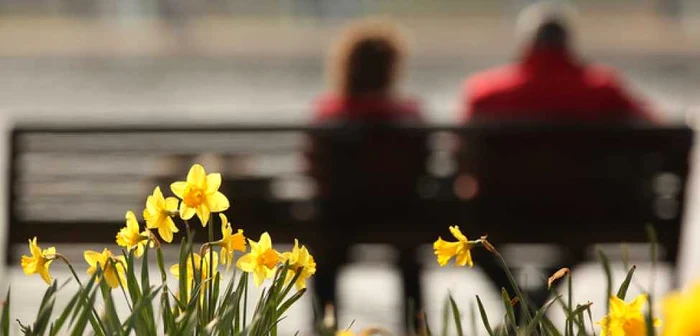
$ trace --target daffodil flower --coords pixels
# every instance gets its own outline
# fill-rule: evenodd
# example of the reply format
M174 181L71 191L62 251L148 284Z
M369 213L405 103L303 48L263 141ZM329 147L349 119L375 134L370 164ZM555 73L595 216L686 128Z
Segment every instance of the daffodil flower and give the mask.
M222 264L226 264L226 270L228 271L233 258L234 251L246 252L246 240L242 229L238 229L236 234L234 234L231 225L224 214L219 214L221 225L222 239L215 243L221 247L221 260Z
M145 246L148 240L148 236L146 232L139 232L139 226L138 221L135 215L132 211L128 211L125 216L126 222L126 226L120 229L116 237L116 241L117 245L124 247L129 250L134 249L134 255L138 257L142 256L145 249Z
M254 281L257 286L261 285L265 279L274 277L275 269L281 258L280 254L272 248L272 243L269 234L266 232L261 235L259 242L248 239L250 247L250 252L238 259L236 266L240 269L245 272L253 273Z
M102 275L107 284L112 288L117 288L121 285L126 286L125 270L126 264L123 256L114 256L109 249L105 248L102 253L94 251L88 250L84 252L84 258L89 265L87 272L91 277L96 271L99 266L102 271Z
M165 242L172 242L173 234L179 231L172 219L171 216L177 213L178 205L178 198L172 197L164 198L164 197L159 187L156 187L152 195L148 196L146 204L146 208L143 212L143 216L146 222L147 229L157 229L160 236Z
M221 175L218 173L207 174L201 165L196 164L191 167L188 173L186 181L179 181L171 184L171 189L175 195L182 199L179 210L182 220L189 220L196 214L200 220L203 226L207 225L211 212L221 212L229 209L229 200L218 190L221 184Z
M700 315L700 282L698 282L682 292L675 292L666 296L663 301L664 325L662 336L674 336L679 335L696 336L700 336L700 323L697 322Z
M288 282L294 278L298 272L301 272L295 283L296 289L301 289L306 288L306 280L316 273L316 264L314 259L305 246L299 247L298 240L295 238L294 246L291 252L286 252L282 254L282 263L288 263L289 267L286 280Z
M609 314L597 323L602 326L601 336L643 336L647 335L645 316L643 310L644 305L647 301L647 295L643 294L636 297L633 301L628 304L616 296L611 296L609 301L610 307ZM661 322L657 319L654 319L654 326L659 326Z
M451 242L445 241L440 237L433 243L434 253L437 257L437 261L440 266L446 266L452 257L456 257L455 263L459 266L466 266L473 267L473 261L471 255L470 250L477 245L476 241L473 242L468 240L466 236L461 232L458 226L452 226L448 228L452 234L457 240L456 242Z
M31 256L22 255L21 260L21 265L25 274L28 275L39 274L46 283L50 285L53 281L49 271L50 264L52 263L55 258L56 251L54 247L50 247L46 249L41 250L37 243L37 238L35 237L29 241L29 248Z
M206 252L203 260L199 253L193 253L187 257L186 267L187 287L191 289L195 273L199 274L201 282L215 276L217 272L218 262L218 253L210 251ZM180 273L179 264L171 265L170 271L175 277L179 279ZM209 276L210 266L210 261L213 272L211 277ZM204 289L207 286L203 286L200 288Z

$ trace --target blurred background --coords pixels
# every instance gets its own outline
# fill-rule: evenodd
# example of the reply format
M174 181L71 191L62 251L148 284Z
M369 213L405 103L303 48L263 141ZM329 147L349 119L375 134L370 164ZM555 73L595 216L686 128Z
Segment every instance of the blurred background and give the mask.
M402 90L419 96L428 122L443 125L457 124L460 87L465 77L488 67L511 61L518 56L514 27L517 12L532 1L520 0L256 0L0 0L0 105L7 134L12 127L177 126L249 123L303 125L311 120L311 101L328 90L323 72L327 50L342 27L351 20L372 15L390 16L403 25L410 38L410 58ZM14 185L22 208L18 211L22 220L72 222L101 219L120 222L126 209L138 210L159 176L184 176L188 165L158 156L146 158L140 154L154 148L166 152L186 147L189 160L200 161L211 171L246 169L259 175L297 172L301 163L290 156L252 162L206 155L226 147L250 145L256 140L200 134L189 137L101 136L101 148L88 137L57 137L35 133L19 139L22 149L35 154L22 157L22 179L3 182ZM617 68L633 91L648 98L666 123L694 125L700 108L700 2L693 0L570 0L579 11L578 49L585 58ZM356 325L381 324L398 331L402 323L397 307L401 304L400 279L396 270L385 266L393 260L390 247L375 245L357 250L364 251L342 273L339 286L341 325L356 319ZM478 292L498 313L499 299L479 270L426 268L422 275L427 311L440 311L447 289L469 301ZM700 276L700 194L700 183L692 172L684 221L679 271L681 285ZM0 269L0 281L13 286L14 317L30 323L45 285L38 277L26 278L16 260ZM576 268L579 300L601 300L602 274L596 263ZM310 330L310 303L307 299L287 322L289 330ZM306 180L296 175L279 192L292 199L306 196ZM299 135L273 139L270 145L253 144L251 148L262 151L279 146L301 146ZM57 244L79 265L82 250L104 244ZM538 260L550 250L515 246L512 256L529 255ZM671 288L670 271L662 266L657 290L661 293ZM70 149L102 152L92 156L66 154ZM9 142L4 141L3 164L10 167ZM61 265L54 270L55 278L67 278L69 274ZM129 154L110 154L113 148L137 148ZM88 176L123 177L95 183ZM13 247L16 257L27 251L24 243ZM642 282L650 271L640 266ZM429 261L432 255L428 246L423 256ZM45 245L52 241L36 232ZM646 246L641 246L637 255L645 256ZM6 236L10 223L1 223ZM426 244L436 237L425 237Z

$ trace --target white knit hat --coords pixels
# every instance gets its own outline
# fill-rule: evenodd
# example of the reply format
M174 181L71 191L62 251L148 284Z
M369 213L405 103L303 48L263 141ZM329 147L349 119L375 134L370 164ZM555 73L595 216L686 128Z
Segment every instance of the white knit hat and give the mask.
M575 46L574 42L577 17L577 13L573 7L563 1L541 1L528 6L521 11L518 15L516 23L516 38L520 46L529 46L535 38L539 28L543 25L555 21L562 25L567 31L570 37L570 43L571 47Z

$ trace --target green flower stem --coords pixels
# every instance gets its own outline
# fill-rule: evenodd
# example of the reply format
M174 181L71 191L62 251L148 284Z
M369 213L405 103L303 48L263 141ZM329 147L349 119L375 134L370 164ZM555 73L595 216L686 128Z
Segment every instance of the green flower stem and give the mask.
M213 280L214 276L213 271L213 252L210 248L210 260L208 261L209 271L208 276L209 274L210 281L208 285L208 311L209 317L208 315L209 320L213 319L213 308L212 304L214 300L213 299ZM208 236L208 240L207 247L214 240L213 225L213 216L209 215Z
M505 260L499 252L488 243L489 249L498 258L501 263L503 268L516 295L520 300L521 306L527 322L532 321L532 316L529 310L528 304L519 287L515 278L509 268Z
M57 253L54 256L54 257L63 261L68 267L79 286L80 290L84 292L84 287L72 265L68 259L68 258L61 254ZM106 328L99 317L99 315L95 309L95 307L91 305L91 309L95 319L102 330L103 334L106 334ZM87 293L86 292L85 301L88 305L89 303Z

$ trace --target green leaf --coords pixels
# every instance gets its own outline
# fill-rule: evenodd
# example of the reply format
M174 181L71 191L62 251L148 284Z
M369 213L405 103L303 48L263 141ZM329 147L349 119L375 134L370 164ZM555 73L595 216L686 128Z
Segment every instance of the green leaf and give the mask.
M651 295L647 295L648 299L648 308L647 313L645 317L646 327L647 325L646 332L647 336L655 336L656 331L654 326L653 309L653 299Z
M53 336L57 335L65 323L68 317L72 311L74 311L76 305L82 294L80 290L78 290L69 301L67 305L64 307L62 312L54 323L51 331L49 335Z
M450 302L452 312L458 336L462 336L464 335L461 322L461 317L456 303L450 293L448 297Z
M446 296L444 300L442 314L442 325L441 336L448 336L450 323L449 322L449 310L450 304L448 296Z
M531 335L535 334L535 331L539 326L547 311L551 306L553 304L557 301L557 298L553 299L538 310L533 318L529 323L526 328L524 335Z
M424 311L422 314L423 319L423 324L422 324L424 332L425 333L420 336L432 336L432 333L429 326L427 314Z
M9 331L10 321L9 317L10 305L10 298L11 290L9 287L5 299L2 305L2 311L0 319L0 327L3 333L1 334L5 335L9 335Z
M172 312L172 308L169 301L169 294L167 289L167 285L165 282L163 286L163 291L161 294L161 309L163 321L164 334L169 334L177 329L176 328L175 318Z
M280 305L280 307L278 311L278 316L284 313L297 301L303 296L306 291L306 288L305 288L298 291L293 295L286 301Z
M81 313L73 326L71 336L82 336L87 325L88 320L92 317L93 312L92 309L94 306L97 293L97 288L89 295L89 299L82 306L78 306L78 311L81 311ZM83 291L83 295L88 294L87 292Z
M618 290L617 295L618 299L624 300L626 296L631 281L636 268L634 264L629 270L623 282Z
M513 307L511 303L511 299L505 288L502 288L501 291L504 308L506 312L507 319L506 328L507 329L507 325L510 324L513 330L517 332L517 324Z
M188 302L188 292L189 288L187 288L187 266L188 250L188 246L187 239L183 236L180 246L178 266L179 264L179 283L178 292L180 297L179 300L180 302L184 303Z
M544 315L541 320L541 324L547 332L545 335L550 336L562 336L558 329L556 327L549 318L548 319L546 315Z
M479 310L483 324L489 335L490 336L495 336L488 319L488 317L485 310L483 305L478 295L477 294L476 298Z
M597 252L602 263L606 278L606 315L610 312L610 307L609 298L612 292L612 275L609 258L607 256L601 249L597 249Z
M112 290L107 283L103 278L99 283L99 288L101 292L104 305L104 310L103 321L105 322L106 332L107 334L112 335L116 333L120 329L121 323L117 314L115 305L111 290Z
M144 295L143 299L138 302L134 307L133 311L127 318L122 325L121 329L124 330L123 334L128 336L132 328L135 329L137 322L141 317L139 316L139 312L152 302L152 301L161 289L162 286L156 288L150 292L148 292ZM149 335L155 335L155 333L151 333L151 328L143 325L141 330L146 330ZM136 335L142 335L137 332Z
M34 333L38 335L43 335L48 327L51 316L55 302L55 296L57 289L57 282L55 279L52 284L48 287L46 291L39 307L37 316L35 322L33 326Z
M591 324L591 329L593 336L597 336L596 335L593 318L592 317L592 313L590 307L590 306L586 309L589 320L590 326Z
M513 287L514 293L520 301L520 305L524 317L526 322L528 322L532 319L532 315L529 309L529 305L527 301L527 297L523 294L518 285L516 280L506 262L504 258L500 254L496 254L497 258L500 262L503 270L504 270L511 286Z

